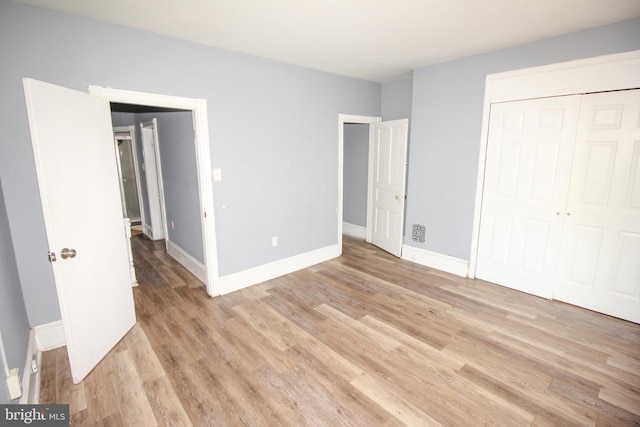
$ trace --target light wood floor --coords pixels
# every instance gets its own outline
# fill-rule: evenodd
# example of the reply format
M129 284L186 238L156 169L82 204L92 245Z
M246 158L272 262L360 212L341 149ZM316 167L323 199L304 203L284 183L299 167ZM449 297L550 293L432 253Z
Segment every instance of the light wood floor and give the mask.
M640 326L560 303L552 302L480 281L464 279L402 261L360 241L345 237L343 257L220 298L208 298L203 285L169 258L159 246L138 235L132 241L140 286L134 289L138 324L80 385L72 385L65 348L44 353L42 367L41 403L69 403L73 425L282 426L432 426L504 425L509 426L613 426L640 425Z

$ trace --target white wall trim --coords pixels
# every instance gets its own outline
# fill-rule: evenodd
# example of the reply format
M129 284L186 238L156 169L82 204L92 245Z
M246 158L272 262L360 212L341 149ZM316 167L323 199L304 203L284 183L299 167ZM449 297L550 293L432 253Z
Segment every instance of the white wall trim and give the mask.
M488 75L486 79L478 169L473 229L470 256L469 277L474 278L476 270L484 177L491 103L595 92L640 88L640 50L595 57Z
M61 347L66 345L66 340L62 320L40 325L33 328L35 335L35 341L38 351L45 351Z
M361 239L366 239L367 235L367 227L352 224L347 222L343 222L343 233L349 236Z
M142 230L143 234L151 240L153 240L153 236L152 231L150 224L146 223L143 223L142 226Z
M25 357L25 361L22 379L22 394L20 400L20 404L35 404L39 403L42 352L61 347L66 345L66 340L62 320L36 326L30 330L27 351ZM37 371L32 373L32 360L36 360Z
M465 260L414 247L403 244L402 259L413 262L428 267L436 269L463 277L468 277L469 262Z
M204 265L175 243L167 239L167 252L170 256L202 282L206 283L206 269Z
M41 351L38 349L35 336L35 330L31 329L29 332L29 338L22 379L22 395L20 399L20 404L39 404L40 380L41 372L39 368L41 364ZM36 359L38 368L37 372L33 373L31 369L31 361Z
M333 245L290 257L226 276L219 278L216 287L222 295L229 293L269 280L321 263L340 256L341 247L337 245Z

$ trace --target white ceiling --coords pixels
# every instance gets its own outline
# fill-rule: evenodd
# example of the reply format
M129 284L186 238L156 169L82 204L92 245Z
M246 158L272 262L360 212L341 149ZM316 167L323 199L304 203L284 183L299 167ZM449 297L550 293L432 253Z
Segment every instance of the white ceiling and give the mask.
M410 75L412 69L431 64L630 19L640 16L640 0L14 0L23 3L53 9L182 39L343 75L375 81L386 81Z

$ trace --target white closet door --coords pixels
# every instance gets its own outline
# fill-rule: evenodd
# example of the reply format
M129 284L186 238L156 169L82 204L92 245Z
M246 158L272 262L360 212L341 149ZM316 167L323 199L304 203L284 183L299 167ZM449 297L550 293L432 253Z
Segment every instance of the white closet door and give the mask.
M577 140L572 171L570 195L567 206L565 228L556 290L553 295L556 299L635 322L640 322L640 90L634 90L584 95L582 103Z
M580 96L567 96L492 104L491 109L477 262L476 277L532 294L548 298L552 296L556 275L564 216L563 208L566 203L580 100Z

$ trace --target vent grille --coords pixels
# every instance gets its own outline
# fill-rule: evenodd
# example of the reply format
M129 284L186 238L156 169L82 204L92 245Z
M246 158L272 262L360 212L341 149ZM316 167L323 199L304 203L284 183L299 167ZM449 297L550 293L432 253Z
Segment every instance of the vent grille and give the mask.
M412 239L414 242L423 243L425 242L426 234L426 226L418 224L413 224L412 229Z

